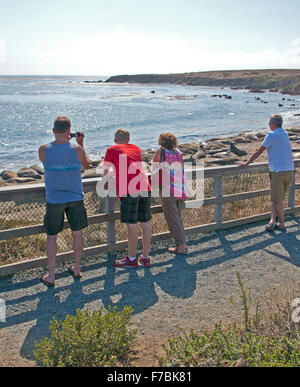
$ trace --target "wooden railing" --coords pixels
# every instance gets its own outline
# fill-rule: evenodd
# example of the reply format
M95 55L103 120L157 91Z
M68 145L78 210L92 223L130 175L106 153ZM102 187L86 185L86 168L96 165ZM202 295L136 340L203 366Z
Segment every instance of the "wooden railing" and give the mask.
M187 235L197 233L229 228L266 219L270 216L269 212L249 217L227 221L223 221L222 216L222 208L224 204L247 199L252 199L257 197L269 195L269 189L260 190L227 195L223 195L223 178L226 176L237 176L245 174L264 173L268 173L268 168L267 163L257 163L244 168L234 166L230 166L211 168L205 168L204 173L204 179L210 178L214 180L214 196L196 201L186 201L186 209L198 204L204 206L215 206L213 223L190 227L185 230ZM123 241L116 241L115 221L119 219L120 213L114 209L115 198L105 198L105 213L88 217L89 225L102 223L106 222L107 243L97 246L88 247L84 249L84 256L89 256L101 253L112 253L116 251L127 247L127 240ZM22 202L45 199L45 188L44 184L38 184L34 185L27 185L7 187L0 188L0 206L7 202ZM0 276L8 275L25 270L47 265L47 257L42 257L22 262L13 263L8 265L0 266ZM44 226L41 224L0 231L0 241L2 241L44 233ZM295 206L295 191L300 188L300 184L295 184L295 175L288 196L288 207L285 212L289 214L293 213L300 208ZM84 193L94 192L99 178L83 180ZM57 262L62 262L70 260L73 256L73 251L57 254ZM169 238L171 234L168 232L152 235L153 242ZM164 212L161 205L151 207L151 213L156 214ZM198 170L186 170L187 179L194 179ZM295 160L295 168L300 167L300 160ZM66 220L63 228L69 228L69 224Z

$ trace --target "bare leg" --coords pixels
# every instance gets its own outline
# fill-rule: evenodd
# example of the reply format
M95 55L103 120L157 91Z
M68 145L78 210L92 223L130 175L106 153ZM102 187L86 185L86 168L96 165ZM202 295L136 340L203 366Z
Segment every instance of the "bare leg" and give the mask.
M137 244L138 240L138 233L137 224L128 224L127 222L128 238L128 256L132 258L135 257L136 257Z
M146 259L149 256L151 243L151 232L150 223L148 222L144 223L141 223L143 238L142 236L143 248L143 255Z
M43 278L47 281L51 283L55 283L55 267L57 248L57 235L48 235L47 238L47 249L48 269L48 273L43 276Z
M79 276L80 274L80 264L82 256L83 246L83 234L82 230L78 230L80 231L72 231L73 242L74 256L74 265L70 266L74 274L74 276Z
M282 201L280 202L274 203L274 205L278 218L279 222L279 226L280 228L284 228L284 202Z
M275 203L273 202L271 202L271 217L270 224L274 224L276 221L277 212L276 210Z

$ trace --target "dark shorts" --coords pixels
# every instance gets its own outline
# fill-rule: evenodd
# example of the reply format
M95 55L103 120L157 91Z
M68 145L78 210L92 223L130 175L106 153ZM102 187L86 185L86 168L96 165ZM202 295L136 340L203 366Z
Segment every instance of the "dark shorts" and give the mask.
M136 197L128 195L121 198L120 215L121 224L122 223L136 224L137 222L146 223L150 221L151 217L150 202L151 199L149 191L149 196L140 195Z
M46 213L44 219L44 225L47 235L55 235L63 230L64 222L64 214L66 214L67 219L70 225L71 231L79 231L88 226L87 213L83 201L75 201L72 202L57 204L46 203Z

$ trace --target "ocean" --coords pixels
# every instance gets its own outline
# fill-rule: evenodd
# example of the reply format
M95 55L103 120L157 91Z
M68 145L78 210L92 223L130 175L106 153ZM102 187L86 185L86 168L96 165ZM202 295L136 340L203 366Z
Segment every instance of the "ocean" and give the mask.
M13 170L39 163L37 151L40 145L53 141L52 126L57 115L65 115L71 119L73 132L79 130L85 132L85 149L92 160L99 160L105 153L106 148L112 145L115 130L122 127L131 131L131 141L144 149L158 147L157 140L161 132L170 131L176 135L180 143L189 142L201 142L213 137L227 137L246 131L266 131L269 115L280 113L284 116L285 127L299 125L300 120L296 115L300 113L300 96L292 96L269 92L256 94L243 90L232 90L228 88L216 88L175 85L151 85L100 83L92 82L106 79L101 77L73 76L0 76L0 172L5 169Z

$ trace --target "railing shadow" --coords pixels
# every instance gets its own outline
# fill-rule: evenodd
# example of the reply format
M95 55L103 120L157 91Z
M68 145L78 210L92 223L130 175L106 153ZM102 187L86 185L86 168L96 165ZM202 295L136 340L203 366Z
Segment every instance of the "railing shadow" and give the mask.
M299 240L299 233L300 217L288 216L287 233L276 232L271 234L265 232L265 222L262 222L200 235L192 235L188 238L189 254L185 256L173 255L165 251L166 242L154 244L152 252L152 265L151 269L140 267L136 269L116 269L111 264L111 257L107 260L105 256L97 257L92 261L83 262L82 270L85 276L80 280L74 280L63 268L58 270L55 288L47 289L40 282L39 277L42 271L39 269L30 271L24 279L21 274L0 280L0 297L6 301L7 313L6 323L0 323L0 330L25 323L34 324L28 331L21 349L21 356L33 360L34 343L49 335L49 324L53 317L59 320L64 320L67 314L75 315L77 308L97 309L102 305L107 309L116 307L121 310L126 306L132 305L135 315L145 312L160 301L161 294L166 294L175 299L189 299L193 297L196 287L202 287L196 276L203 270L217 266L251 253L271 254L277 259L282 259L296 267L300 267ZM274 243L281 245L284 250L284 254L271 248ZM123 253L118 252L116 257L122 257ZM162 315L162 319L168 318Z

